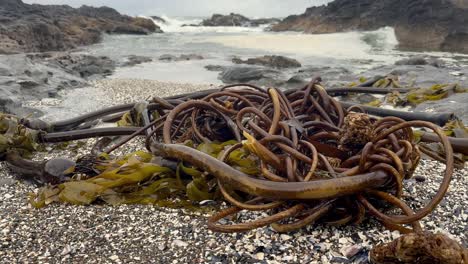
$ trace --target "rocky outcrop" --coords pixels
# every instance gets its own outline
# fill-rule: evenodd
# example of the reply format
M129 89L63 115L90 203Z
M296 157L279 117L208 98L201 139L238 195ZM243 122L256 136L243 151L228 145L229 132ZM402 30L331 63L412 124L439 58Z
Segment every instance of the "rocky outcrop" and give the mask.
M104 7L97 8L88 6L83 6L77 9L64 5L53 5L49 6L33 4L33 5L26 4L19 0L2 0L0 3L0 54L9 54L25 52L61 51L74 48L78 46L92 44L100 41L102 33L135 34L147 34L155 32L163 32L151 20L143 18L134 18L126 15L122 15L112 8Z
M240 64L259 65L271 67L276 68L297 68L302 66L296 59L290 58L283 56L271 55L267 55L265 56L252 58L246 59L248 60L243 60L237 57L232 59L232 62L236 64Z
M159 61L172 62L183 61L198 60L202 60L205 58L201 55L197 54L182 54L178 56L173 55L169 54L162 54L158 59Z
M22 107L22 102L30 100L38 100L48 97L57 97L60 91L66 89L82 87L88 85L88 81L102 78L113 73L117 64L109 58L104 56L99 57L83 54L64 52L47 52L43 53L37 53L6 55L0 55L0 112L5 112L25 116L31 114L38 117L41 113L34 109Z
M326 5L308 8L304 14L290 16L272 27L272 31L284 31L289 30L310 33L331 33L358 30L375 30L382 27L391 26L395 28L395 33L401 48L435 50L452 51L468 53L468 2L458 0L416 0L412 1L400 0L336 0Z
M280 21L279 19L273 18L250 19L240 14L231 13L228 15L214 14L211 18L203 20L199 26L229 26L252 27L256 27L265 24L270 24L275 23Z

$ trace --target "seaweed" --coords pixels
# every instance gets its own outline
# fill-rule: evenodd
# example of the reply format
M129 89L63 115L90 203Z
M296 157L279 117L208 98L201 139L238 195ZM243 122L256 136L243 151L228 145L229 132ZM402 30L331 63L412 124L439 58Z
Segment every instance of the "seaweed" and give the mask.
M247 84L230 85L214 91L184 95L177 98L153 98L150 102L133 105L116 106L55 124L61 131L48 132L25 128L23 134L39 134L32 142L42 143L66 141L90 137L111 136L126 136L110 148L82 159L88 168L89 175L77 177L84 172L75 168L75 175L67 181L45 186L30 196L32 205L39 208L54 202L82 205L103 202L113 205L137 203L176 206L190 205L205 200L226 200L233 206L218 212L208 220L208 228L222 232L241 232L268 225L280 232L288 232L320 221L342 225L353 222L360 223L368 215L374 216L389 228L410 232L422 231L419 221L432 212L443 198L448 188L457 156L453 150L464 146L465 142L452 141L447 135L460 135L461 124L455 122L448 124L445 131L431 122L415 120L415 116L439 122L453 115L401 114L404 119L393 116L379 118L366 114L362 106L346 107L328 94L318 78L314 79L301 89L285 91L273 88L267 89ZM439 142L441 149L439 157L447 166L437 192L429 202L414 211L401 200L405 180L411 177L420 160L420 151L434 154L434 150L425 148L424 142ZM112 152L137 136L145 137L146 149L115 158ZM244 210L265 212L250 223L221 224L220 220ZM86 126L97 117L113 121L117 112L121 118L119 125L126 126L101 129ZM399 87L397 78L390 76L373 83L375 87L365 88L382 90ZM12 132L10 123L3 123L2 135L8 138L20 133L19 129ZM429 89L437 95L457 89L439 86ZM385 210L392 206L401 209L401 214L390 214ZM426 128L434 133L418 135L415 128Z

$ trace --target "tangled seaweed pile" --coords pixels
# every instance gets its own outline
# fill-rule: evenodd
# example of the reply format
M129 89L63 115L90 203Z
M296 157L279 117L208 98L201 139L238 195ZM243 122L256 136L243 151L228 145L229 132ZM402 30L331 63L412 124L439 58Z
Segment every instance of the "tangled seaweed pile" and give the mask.
M320 221L330 224L341 225L361 222L367 214L373 215L389 228L406 233L423 231L418 221L430 214L443 198L449 186L454 166L453 144L442 129L428 121L409 121L396 117L379 118L367 115L360 106L346 108L327 93L316 77L304 89L284 91L272 88L265 90L257 86L245 84L227 86L221 89L169 98L154 98L148 103L117 106L70 120L50 124L37 120L22 120L9 116L3 116L0 128L4 159L13 166L28 170L49 184L31 197L31 203L38 208L54 202L64 202L82 205L101 200L111 204L139 203L175 206L172 198L195 201L209 200L222 197L233 206L212 216L207 223L210 229L221 232L241 232L268 225L279 232L289 232ZM429 203L415 212L401 199L404 180L411 177L420 159L418 140L424 140L423 136L416 136L412 128L427 128L435 133L425 133L442 144L446 169L438 191ZM106 137L99 141L91 155L79 159L75 162L58 159L39 164L23 159L17 150L23 148L20 141L33 150L38 147L28 142L58 142L92 137L125 136L116 140ZM145 135L147 152L139 151L120 158L114 157L110 153L138 135ZM252 222L230 223L225 219L244 210L265 212ZM119 123L117 128L90 128L103 121ZM400 215L384 213L391 206L402 210ZM19 137L12 145L11 135ZM32 134L31 129L42 131Z

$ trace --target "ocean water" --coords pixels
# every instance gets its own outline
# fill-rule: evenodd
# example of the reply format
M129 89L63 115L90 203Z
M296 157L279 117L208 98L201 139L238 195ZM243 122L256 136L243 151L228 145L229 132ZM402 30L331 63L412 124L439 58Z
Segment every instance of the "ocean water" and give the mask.
M183 25L198 24L204 18L192 17L172 17L162 16L166 23L157 23L165 33L145 36L121 35L113 35L105 36L103 42L87 47L85 51L95 55L104 55L116 60L121 60L129 55L141 55L153 58L153 62L143 64L133 67L119 68L111 78L135 78L183 82L221 84L217 77L219 73L207 71L203 66L210 65L232 65L231 60L234 56L245 58L266 55L282 55L294 58L301 62L304 67L342 67L354 73L358 74L376 66L393 64L397 60L413 55L422 54L439 58L448 63L454 63L463 60L468 61L468 55L440 52L411 52L397 50L398 42L395 36L393 28L388 27L369 32L354 32L312 35L295 32L269 32L264 30L268 25L256 28L238 27L196 27ZM161 62L156 59L163 54L178 55L183 54L200 54L206 59L197 61L169 62ZM295 70L286 70L285 75L293 75Z

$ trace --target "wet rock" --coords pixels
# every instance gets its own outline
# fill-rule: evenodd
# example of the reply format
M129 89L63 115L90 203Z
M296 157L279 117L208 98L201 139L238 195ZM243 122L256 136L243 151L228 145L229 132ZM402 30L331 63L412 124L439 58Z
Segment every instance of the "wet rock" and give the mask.
M432 58L427 58L423 56L412 56L412 57L404 59L398 60L399 61L395 62L395 65L431 65L435 67L443 67L444 63L440 60Z
M151 62L152 60L150 57L133 55L129 55L131 56L128 56L122 66L125 66L129 67L144 63Z
M277 78L282 74L278 71L262 67L248 67L232 66L234 67L229 67L223 70L220 74L219 79L226 83L232 83L245 82L258 81L262 80L262 81L274 83Z
M27 89L35 87L39 85L40 84L35 81L30 79L26 79L28 80L18 80L17 83L22 87L20 88Z
M178 58L176 56L169 54L165 54L161 55L158 59L158 60L163 61L174 61Z
M343 82L348 83L355 80L356 76L350 73L350 71L345 68L341 67L308 67L299 69L286 83L289 87L296 87L304 85L311 81L314 77L319 76L322 78L324 84L328 87L343 86L341 83Z
M223 71L225 68L225 66L217 65L208 65L204 66L205 69L209 71Z
M159 16L151 16L149 17L158 23L162 23L163 24L167 23L167 21Z
M178 60L182 61L195 60L203 60L204 58L204 57L198 54L183 54L179 56Z
M69 72L82 78L89 78L98 75L99 77L106 76L112 74L116 67L115 62L108 57L104 56L100 56L98 57L89 55L81 54L74 54L67 53L63 54L59 54L59 55L47 60L51 65L55 65Z
M231 26L252 27L256 27L263 24L269 24L279 22L279 19L273 18L269 18L251 19L239 14L231 13L228 15L214 14L211 18L203 20L200 24L200 26Z
M25 100L38 100L49 97L58 97L60 90L71 88L82 87L87 84L88 80L98 79L110 74L115 70L115 63L110 59L106 57L99 57L77 53L61 52L49 52L47 53L36 53L7 55L2 57L2 63L9 71L9 76L4 76L0 75L0 92L1 96L0 105L0 112L5 112L23 116L33 115L35 117L39 117L44 113L34 109L22 107L21 102Z
M376 100L378 100L379 99L371 94L360 94L356 97L356 101L360 104L367 104Z
M288 85L289 84L304 84L308 82L301 76L299 75L295 75L291 77L287 80Z
M0 112L6 113L10 113L19 116L28 116L34 118L39 117L43 115L43 112L39 110L27 107L23 107L20 102L19 100L15 100L11 99L16 97L9 98L5 96L2 98L0 98Z
M277 56L275 55L271 56L267 55L265 56L253 58L250 58L246 60L243 60L239 58L232 58L232 63L239 64L260 65L269 67L278 68L297 68L302 66L296 59L290 58L283 56Z
M456 93L447 98L441 100L435 101L427 101L419 105L415 109L415 111L441 112L452 112L466 124L468 123L468 93Z
M180 61L198 60L202 60L205 58L201 55L197 54L182 54L178 56L173 55L169 54L162 54L157 60L169 62Z

